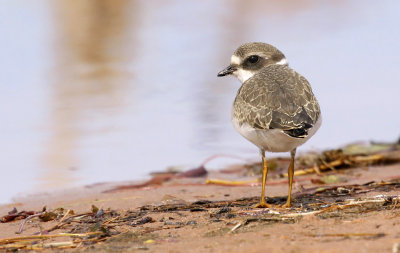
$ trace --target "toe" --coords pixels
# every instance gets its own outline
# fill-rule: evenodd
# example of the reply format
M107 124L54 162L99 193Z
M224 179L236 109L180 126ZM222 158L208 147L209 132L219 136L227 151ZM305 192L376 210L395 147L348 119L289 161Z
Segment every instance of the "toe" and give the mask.
M271 205L270 205L265 202L261 202L257 204L253 207L256 208L271 208Z

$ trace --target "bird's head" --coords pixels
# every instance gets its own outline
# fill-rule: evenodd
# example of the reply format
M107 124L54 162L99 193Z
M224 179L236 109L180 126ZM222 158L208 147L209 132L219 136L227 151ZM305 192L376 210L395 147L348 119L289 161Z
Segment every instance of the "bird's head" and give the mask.
M288 65L287 61L283 53L273 46L265 43L257 42L253 42L251 43L247 43L242 45L236 50L232 56L230 65L223 70L218 73L218 77L229 75L231 74L235 76L243 83L250 78L259 71L265 67L271 65Z

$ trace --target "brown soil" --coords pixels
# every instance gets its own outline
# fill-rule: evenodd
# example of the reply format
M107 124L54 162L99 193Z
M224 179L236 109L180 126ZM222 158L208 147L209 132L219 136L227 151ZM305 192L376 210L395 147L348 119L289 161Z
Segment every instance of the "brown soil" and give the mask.
M159 185L123 190L117 190L106 194L103 190L118 189L115 185L105 184L94 185L61 193L45 194L20 199L12 204L0 206L0 217L5 217L15 206L18 211L34 211L43 215L28 219L21 234L17 234L23 219L31 214L20 213L21 220L0 223L0 249L12 251L17 250L96 252L129 252L133 251L162 252L379 252L390 252L400 244L400 199L398 194L400 186L400 162L389 165L367 166L327 172L321 175L311 174L295 177L293 209L278 208L286 202L287 186L286 180L273 175L267 186L268 202L277 207L270 209L255 209L251 207L258 202L261 186L227 186L204 184L205 177L187 178L173 178ZM220 172L210 172L207 177L212 178L227 176ZM328 174L334 182L325 182ZM41 214L43 206L47 206L46 211Z

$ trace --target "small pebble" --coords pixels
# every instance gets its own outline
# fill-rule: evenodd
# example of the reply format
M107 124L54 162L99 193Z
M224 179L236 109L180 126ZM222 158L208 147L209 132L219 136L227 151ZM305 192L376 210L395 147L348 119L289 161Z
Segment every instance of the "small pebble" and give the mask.
M148 216L146 217L145 217L142 219L136 222L132 222L131 226L132 225L141 225L151 222L155 222L155 221L152 217Z
M188 225L195 225L198 223L196 221L192 220L190 221L189 221L185 224Z
M181 222L170 221L166 221L165 220L164 225L175 225L173 226L177 225L180 226L184 224Z

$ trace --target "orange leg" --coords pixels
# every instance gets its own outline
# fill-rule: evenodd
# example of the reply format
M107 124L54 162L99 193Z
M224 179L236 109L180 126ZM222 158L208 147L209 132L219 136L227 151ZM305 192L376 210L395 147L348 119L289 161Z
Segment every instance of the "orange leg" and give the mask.
M265 188L267 176L268 170L268 166L267 161L265 157L265 151L263 150L259 151L261 152L263 164L263 168L262 183L262 190L260 202L253 207L256 208L269 208L272 206L268 204L267 204L265 200Z
M287 201L285 205L282 206L288 208L291 207L291 197L292 187L294 172L294 162L296 151L296 149L295 149L291 151L291 159L290 164L288 169L289 187L289 191Z

